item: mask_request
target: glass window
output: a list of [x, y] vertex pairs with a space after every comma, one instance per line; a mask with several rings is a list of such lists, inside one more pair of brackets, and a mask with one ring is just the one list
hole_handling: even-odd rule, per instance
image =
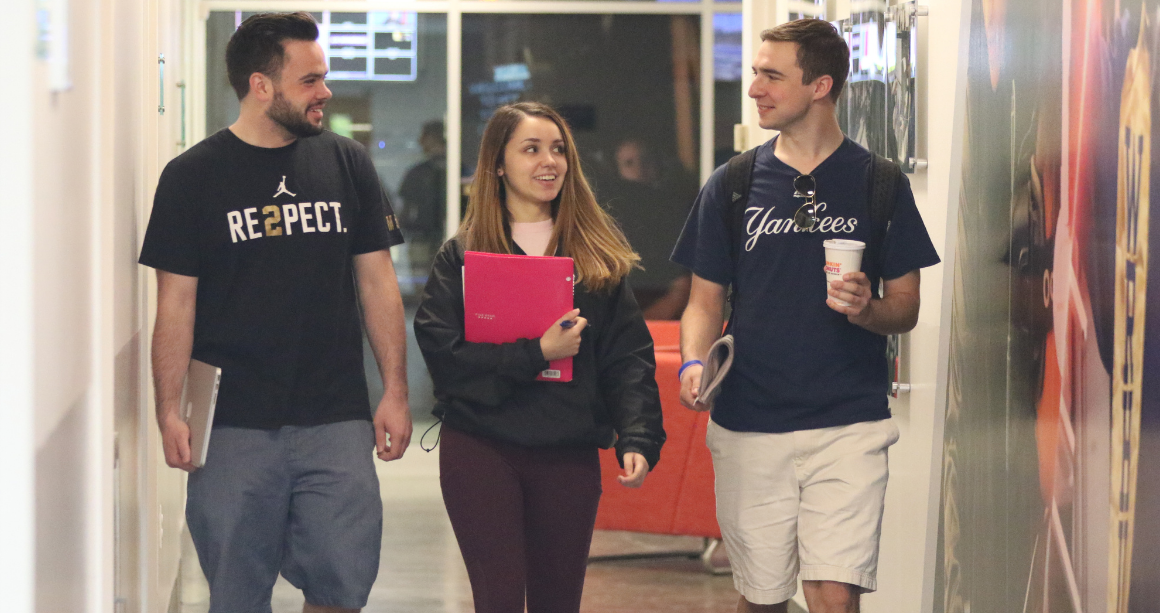
[[741, 114], [743, 77], [749, 72], [742, 67], [742, 15], [739, 13], [715, 14], [713, 23], [714, 31], [714, 150], [714, 168], [724, 164], [736, 153], [733, 148], [733, 125], [741, 123]]
[[806, 18], [815, 18], [824, 19], [826, 15], [826, 4], [827, 0], [791, 0], [789, 3], [789, 10], [788, 17], [789, 21]]
[[684, 302], [666, 308], [666, 295], [685, 270], [667, 260], [699, 187], [700, 17], [683, 15], [538, 15], [464, 14], [463, 27], [463, 66], [462, 105], [463, 159], [468, 175], [475, 170], [483, 128], [496, 107], [516, 100], [533, 100], [551, 104], [565, 116], [573, 129], [585, 173], [601, 202], [619, 222], [642, 259], [643, 270], [633, 272], [630, 280], [647, 317], [675, 318]]
[[[685, 4], [696, 3], [700, 3], [702, 0], [624, 0], [622, 1], [641, 2], [676, 3]], [[736, 3], [738, 4], [743, 0], [712, 0], [716, 3]], [[811, 4], [815, 2], [820, 2], [824, 4], [825, 0], [796, 0], [802, 2], [807, 2]], [[535, 0], [527, 0], [529, 3]]]

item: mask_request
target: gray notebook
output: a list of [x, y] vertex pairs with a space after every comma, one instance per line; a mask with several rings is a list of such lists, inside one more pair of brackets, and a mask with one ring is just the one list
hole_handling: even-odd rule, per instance
[[221, 375], [221, 368], [210, 365], [195, 359], [191, 359], [183, 387], [181, 401], [182, 415], [190, 429], [191, 464], [200, 467], [205, 464], [213, 422]]
[[711, 345], [703, 367], [699, 395], [696, 403], [703, 404], [711, 410], [716, 396], [720, 393], [722, 384], [731, 367], [734, 350], [734, 340], [732, 335], [725, 335]]

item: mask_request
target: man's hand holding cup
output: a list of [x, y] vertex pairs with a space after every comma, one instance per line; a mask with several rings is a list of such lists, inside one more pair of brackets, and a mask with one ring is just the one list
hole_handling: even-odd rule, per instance
[[827, 305], [832, 309], [847, 316], [851, 322], [857, 324], [868, 316], [871, 293], [869, 278], [859, 269], [866, 243], [845, 239], [824, 240], [825, 254], [825, 271], [827, 278]]

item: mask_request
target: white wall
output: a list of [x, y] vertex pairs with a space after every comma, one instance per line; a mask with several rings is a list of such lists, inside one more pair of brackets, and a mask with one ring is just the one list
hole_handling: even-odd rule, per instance
[[4, 609], [17, 613], [33, 611], [34, 510], [33, 487], [34, 465], [34, 389], [32, 373], [33, 343], [32, 327], [34, 303], [32, 293], [33, 234], [32, 229], [33, 198], [32, 161], [28, 154], [32, 147], [34, 131], [30, 122], [20, 120], [31, 116], [33, 107], [32, 89], [34, 68], [35, 0], [9, 0], [5, 6], [5, 17], [14, 25], [0, 40], [0, 56], [5, 58], [9, 92], [6, 103], [9, 119], [0, 153], [0, 184], [5, 186], [5, 196], [0, 202], [0, 219], [4, 220], [7, 235], [0, 243], [0, 288], [4, 289], [0, 303], [0, 424], [0, 467], [0, 492], [4, 492], [6, 503], [0, 515], [0, 594], [4, 594]]
[[[181, 479], [158, 469], [149, 444], [157, 438], [141, 392], [143, 273], [135, 263], [140, 223], [149, 202], [158, 164], [143, 164], [147, 155], [164, 160], [174, 149], [144, 146], [170, 135], [145, 111], [157, 103], [143, 84], [156, 81], [156, 69], [145, 59], [159, 40], [178, 41], [170, 29], [157, 28], [158, 10], [171, 17], [180, 1], [116, 0], [40, 2], [33, 0], [8, 0], [5, 15], [14, 25], [0, 43], [9, 71], [9, 120], [0, 154], [0, 180], [7, 190], [0, 212], [8, 231], [0, 246], [0, 282], [4, 295], [0, 334], [0, 486], [6, 501], [0, 517], [0, 593], [5, 594], [5, 612], [114, 611], [114, 597], [123, 596], [121, 612], [164, 610], [176, 573], [177, 547], [180, 513], [173, 514], [170, 539], [161, 538], [159, 505], [180, 506]], [[36, 56], [37, 9], [47, 6], [67, 10], [68, 69], [69, 86], [52, 90], [49, 64]], [[114, 426], [126, 434], [119, 470], [114, 470]], [[158, 579], [149, 583], [141, 578], [148, 572]], [[150, 504], [136, 498], [144, 489]]]
[[[137, 235], [133, 241], [134, 257], [133, 272], [139, 275], [140, 291], [139, 295], [141, 351], [141, 414], [138, 448], [140, 454], [142, 550], [148, 554], [141, 560], [143, 597], [142, 612], [165, 611], [177, 577], [184, 517], [185, 473], [166, 466], [155, 419], [149, 349], [156, 310], [156, 285], [153, 271], [135, 264], [136, 250], [143, 238], [158, 177], [165, 164], [184, 149], [177, 144], [181, 137], [182, 100], [177, 81], [190, 82], [188, 44], [184, 39], [185, 21], [191, 13], [182, 10], [185, 5], [181, 0], [120, 0], [140, 5], [143, 16], [141, 62], [142, 87], [141, 106], [141, 144], [138, 168]], [[157, 110], [161, 101], [157, 58], [160, 53], [165, 57], [163, 86], [165, 113], [160, 115]], [[189, 100], [202, 94], [191, 89], [186, 95], [186, 122], [190, 119]]]
[[943, 429], [946, 402], [945, 377], [948, 360], [943, 330], [950, 328], [950, 284], [953, 269], [955, 225], [961, 169], [961, 137], [965, 96], [966, 32], [970, 22], [963, 15], [970, 4], [961, 0], [947, 0], [929, 4], [929, 17], [918, 17], [920, 36], [917, 92], [919, 156], [928, 159], [928, 170], [910, 176], [917, 206], [944, 263], [922, 271], [921, 308], [918, 326], [904, 338], [904, 382], [908, 377], [913, 390], [892, 403], [892, 410], [903, 436], [890, 451], [891, 480], [888, 487], [879, 568], [879, 592], [865, 597], [863, 610], [869, 613], [891, 611], [930, 612], [932, 604], [942, 465]]
[[104, 241], [112, 246], [105, 254], [108, 264], [104, 269], [106, 294], [102, 296], [104, 304], [111, 304], [111, 339], [107, 350], [114, 354], [111, 377], [113, 389], [113, 426], [117, 447], [113, 484], [114, 508], [114, 596], [126, 613], [142, 611], [141, 563], [149, 558], [142, 556], [142, 455], [139, 450], [146, 421], [139, 391], [142, 374], [141, 319], [140, 300], [141, 284], [136, 263], [138, 222], [141, 195], [139, 159], [142, 142], [143, 75], [139, 65], [143, 44], [141, 33], [144, 19], [141, 2], [121, 0], [103, 12], [103, 31], [118, 33], [118, 45], [105, 45], [106, 63], [113, 68], [106, 83], [111, 132], [107, 136], [109, 165], [105, 170], [112, 205]]
[[[890, 403], [901, 433], [900, 442], [890, 449], [891, 478], [887, 493], [878, 575], [878, 592], [863, 597], [863, 612], [926, 612], [931, 611], [945, 405], [946, 341], [943, 327], [949, 327], [949, 270], [953, 269], [954, 225], [947, 226], [957, 208], [966, 58], [966, 1], [946, 0], [929, 6], [930, 17], [919, 17], [920, 37], [917, 90], [919, 155], [929, 161], [928, 169], [910, 176], [916, 202], [943, 264], [922, 271], [922, 306], [917, 327], [903, 338], [903, 381], [911, 383], [912, 392]], [[743, 0], [745, 27], [743, 42], [743, 66], [749, 66], [760, 42], [759, 31], [787, 20], [789, 0]], [[769, 139], [773, 133], [760, 129], [752, 101], [744, 97], [743, 122], [747, 148]], [[866, 1], [830, 0], [828, 16], [834, 19], [848, 17], [850, 10], [860, 10]], [[800, 591], [794, 601], [804, 608], [805, 601]]]
[[111, 604], [106, 526], [110, 526], [111, 501], [107, 477], [112, 465], [111, 453], [107, 453], [106, 387], [100, 376], [103, 365], [96, 348], [103, 343], [98, 300], [99, 272], [103, 264], [97, 225], [102, 212], [100, 164], [101, 128], [95, 120], [101, 112], [101, 36], [97, 3], [67, 3], [69, 29], [67, 33], [70, 88], [52, 92], [45, 63], [39, 62], [29, 91], [34, 107], [28, 118], [36, 134], [31, 149], [33, 187], [32, 268], [33, 399], [35, 458], [35, 608], [39, 611], [87, 611], [101, 601]]

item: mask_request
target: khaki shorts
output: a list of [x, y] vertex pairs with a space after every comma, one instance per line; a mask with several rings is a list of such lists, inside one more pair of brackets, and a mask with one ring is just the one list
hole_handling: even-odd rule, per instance
[[876, 590], [876, 572], [885, 491], [888, 478], [887, 448], [898, 440], [899, 431], [892, 419], [836, 427], [777, 434], [730, 431], [710, 421], [706, 439], [713, 458], [718, 519], [731, 562], [736, 589], [752, 604], [774, 604], [786, 601], [796, 593], [798, 573], [806, 581], [833, 581], [856, 585], [864, 591]]

